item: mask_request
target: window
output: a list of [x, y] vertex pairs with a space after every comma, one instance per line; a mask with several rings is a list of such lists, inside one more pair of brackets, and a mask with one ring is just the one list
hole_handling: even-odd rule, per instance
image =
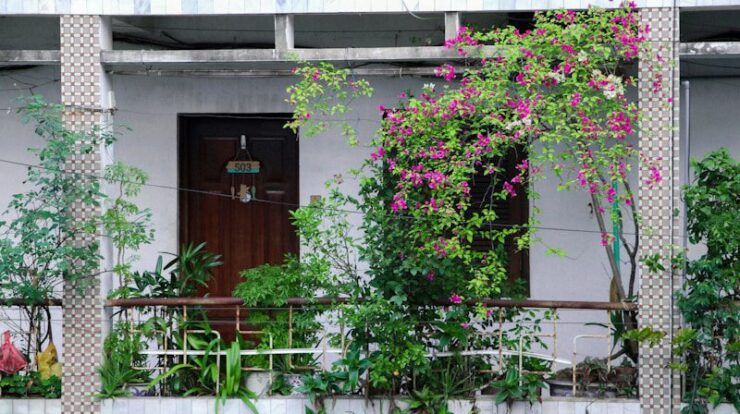
[[[491, 175], [479, 174], [475, 175], [471, 189], [471, 212], [480, 211], [483, 205], [492, 204], [498, 216], [497, 225], [517, 225], [526, 224], [528, 218], [529, 204], [525, 186], [517, 187], [517, 197], [511, 197], [506, 200], [492, 199], [491, 194], [495, 192], [501, 191], [501, 186], [504, 180], [498, 180], [497, 188], [491, 191]], [[518, 250], [513, 235], [505, 242], [505, 248], [508, 258], [508, 279], [510, 283], [521, 279], [529, 288], [529, 259], [527, 250]], [[517, 146], [506, 158], [502, 160], [503, 176], [509, 178], [517, 174], [516, 165], [526, 158], [523, 148]], [[476, 238], [473, 243], [474, 250], [482, 251], [491, 249], [490, 242], [482, 238]]]

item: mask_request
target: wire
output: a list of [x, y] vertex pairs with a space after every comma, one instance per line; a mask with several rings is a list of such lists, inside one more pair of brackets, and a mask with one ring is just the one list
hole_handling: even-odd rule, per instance
[[[338, 208], [321, 208], [311, 204], [307, 205], [298, 203], [276, 201], [258, 198], [253, 198], [251, 202], [294, 208], [319, 208], [324, 211], [361, 215], [365, 215], [362, 211]], [[158, 184], [146, 183], [141, 186], [167, 190], [227, 198], [233, 201], [233, 197], [230, 194], [219, 192], [201, 190], [176, 186]], [[2, 163], [63, 173], [75, 174], [97, 179], [104, 179], [105, 177], [99, 175], [86, 173], [78, 173], [67, 171], [51, 169], [39, 165], [5, 159], [0, 159], [0, 163]], [[544, 226], [530, 226], [529, 228], [535, 230], [556, 231], [591, 234], [597, 234], [602, 235], [601, 231], [595, 230], [560, 227]], [[523, 227], [523, 224], [489, 223], [486, 225], [497, 228], [504, 228], [519, 229]], [[438, 220], [432, 216], [426, 218], [407, 215], [397, 215], [396, 217], [407, 220], [417, 221]], [[643, 232], [643, 237], [663, 237], [660, 235], [651, 235]], [[623, 232], [624, 235], [635, 235], [635, 233], [629, 232]]]
[[410, 9], [406, 3], [406, 0], [401, 0], [403, 5], [406, 10], [408, 14], [415, 18], [415, 19], [424, 21], [425, 20], [433, 20], [437, 18], [435, 17], [427, 17], [427, 18], [419, 16], [410, 10]]

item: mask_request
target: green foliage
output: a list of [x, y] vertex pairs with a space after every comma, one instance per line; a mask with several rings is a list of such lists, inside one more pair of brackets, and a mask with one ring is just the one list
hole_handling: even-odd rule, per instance
[[309, 268], [292, 255], [287, 255], [283, 264], [279, 265], [264, 265], [242, 271], [240, 275], [245, 281], [236, 286], [234, 296], [243, 299], [245, 305], [249, 307], [268, 306], [285, 306], [289, 298], [313, 298], [317, 290], [325, 286], [325, 275], [328, 270], [324, 265], [317, 268]]
[[5, 398], [19, 398], [38, 397], [50, 399], [61, 398], [61, 379], [56, 376], [52, 376], [47, 379], [40, 379], [38, 372], [30, 372], [25, 374], [19, 373], [3, 376], [0, 380], [0, 391]]
[[684, 194], [687, 210], [687, 227], [689, 239], [692, 243], [706, 245], [706, 252], [700, 258], [686, 261], [687, 278], [682, 290], [677, 296], [678, 304], [687, 328], [681, 329], [674, 338], [674, 352], [685, 360], [672, 366], [686, 373], [687, 388], [685, 413], [706, 413], [706, 404], [715, 406], [721, 402], [728, 402], [740, 410], [740, 311], [738, 305], [740, 298], [740, 170], [740, 164], [732, 158], [725, 148], [709, 154], [702, 161], [692, 162], [695, 182], [685, 187]]
[[[244, 359], [241, 355], [241, 346], [239, 341], [232, 342], [229, 346], [225, 345], [219, 336], [214, 336], [209, 324], [200, 322], [196, 325], [201, 328], [202, 333], [191, 333], [187, 335], [187, 345], [189, 350], [202, 351], [203, 355], [188, 356], [186, 361], [173, 366], [167, 371], [154, 378], [149, 385], [149, 389], [159, 385], [168, 387], [176, 394], [186, 396], [209, 395], [217, 395], [216, 410], [218, 412], [227, 398], [239, 398], [253, 413], [257, 414], [257, 410], [252, 400], [256, 398], [255, 394], [247, 388], [242, 380], [243, 376]], [[222, 357], [217, 354], [224, 349], [226, 354]], [[178, 346], [181, 350], [183, 344], [179, 342]]]
[[[247, 323], [261, 331], [258, 335], [258, 349], [279, 348], [286, 348], [290, 346], [300, 348], [309, 348], [318, 345], [321, 324], [315, 319], [323, 312], [319, 305], [310, 305], [306, 307], [295, 307], [291, 315], [289, 308], [275, 309], [286, 306], [288, 298], [313, 298], [320, 289], [326, 285], [325, 281], [327, 270], [324, 266], [311, 266], [316, 263], [311, 261], [299, 262], [295, 256], [288, 255], [282, 265], [264, 265], [243, 271], [241, 275], [245, 281], [236, 286], [233, 295], [244, 300], [246, 306], [254, 308], [247, 315]], [[293, 365], [309, 366], [314, 365], [313, 357], [308, 355], [297, 355], [292, 357], [279, 357], [285, 370], [290, 371]], [[269, 368], [267, 357], [258, 356], [249, 358], [250, 365], [265, 368]], [[289, 337], [289, 327], [292, 327], [292, 338]]]
[[498, 404], [505, 402], [509, 404], [516, 400], [526, 400], [533, 404], [541, 400], [541, 391], [546, 385], [542, 376], [537, 374], [519, 374], [518, 370], [514, 369], [509, 369], [504, 378], [491, 384], [492, 388], [497, 391], [495, 402]]
[[105, 340], [103, 362], [98, 369], [101, 382], [101, 390], [96, 396], [101, 399], [110, 398], [116, 398], [130, 396], [130, 392], [126, 387], [132, 384], [141, 384], [149, 381], [150, 372], [144, 368], [145, 364], [145, 358], [139, 354], [143, 345], [141, 334], [132, 332], [130, 324], [126, 323], [119, 323], [114, 328], [111, 333]]
[[416, 414], [435, 414], [448, 413], [447, 401], [445, 400], [443, 396], [434, 392], [427, 387], [423, 387], [419, 390], [412, 391], [411, 397], [408, 403], [408, 412]]
[[[25, 122], [33, 122], [36, 134], [44, 140], [44, 147], [29, 150], [38, 157], [37, 167], [29, 167], [24, 185], [29, 189], [24, 193], [14, 195], [0, 221], [0, 286], [3, 296], [22, 298], [28, 303], [40, 303], [51, 297], [63, 281], [75, 286], [82, 291], [88, 286], [99, 264], [100, 258], [96, 233], [99, 217], [76, 218], [72, 213], [74, 203], [98, 207], [103, 196], [100, 190], [100, 180], [96, 177], [68, 170], [68, 163], [78, 150], [83, 155], [93, 152], [100, 144], [111, 144], [115, 139], [111, 133], [98, 129], [76, 132], [66, 129], [61, 118], [63, 106], [48, 104], [39, 96], [31, 96], [20, 111]], [[72, 243], [72, 239], [87, 240], [83, 243]]]
[[136, 256], [131, 256], [129, 252], [138, 250], [141, 246], [151, 243], [155, 234], [151, 226], [151, 212], [147, 209], [142, 210], [130, 199], [138, 195], [142, 186], [147, 183], [148, 177], [144, 171], [134, 167], [128, 166], [119, 161], [105, 167], [104, 180], [115, 188], [116, 193], [110, 200], [105, 211], [101, 217], [103, 231], [110, 239], [115, 251], [115, 264], [112, 272], [119, 277], [119, 285], [124, 286], [130, 282], [131, 274], [131, 263], [136, 260]]
[[295, 390], [305, 395], [314, 408], [305, 407], [305, 414], [326, 414], [326, 409], [324, 405], [324, 398], [340, 392], [340, 387], [335, 383], [333, 375], [329, 372], [324, 371], [311, 375], [304, 375], [302, 378], [302, 384]]
[[109, 298], [156, 297], [184, 297], [196, 295], [198, 290], [206, 286], [212, 275], [212, 270], [222, 264], [220, 255], [205, 251], [206, 243], [195, 244], [191, 243], [182, 245], [179, 254], [168, 253], [172, 258], [167, 264], [163, 266], [163, 256], [159, 257], [153, 271], [130, 272], [127, 283], [114, 290], [109, 294]]
[[[125, 386], [131, 383], [149, 383], [151, 372], [145, 369], [145, 357], [139, 354], [144, 340], [157, 340], [161, 346], [163, 342], [182, 344], [182, 336], [175, 330], [181, 321], [180, 308], [160, 308], [150, 317], [134, 327], [130, 322], [119, 322], [105, 341], [104, 347], [105, 355], [104, 361], [99, 370], [103, 386], [99, 398], [114, 398], [130, 395]], [[112, 298], [151, 297], [182, 297], [195, 295], [199, 288], [206, 285], [211, 276], [212, 269], [220, 265], [220, 256], [205, 251], [205, 242], [198, 245], [191, 244], [183, 245], [179, 254], [171, 254], [174, 258], [164, 266], [162, 256], [158, 257], [154, 271], [134, 272], [126, 272], [123, 285], [108, 295]], [[172, 373], [159, 379], [171, 379], [166, 384], [168, 391], [183, 393], [187, 391], [196, 392], [208, 389], [201, 380], [200, 387], [189, 388], [190, 384], [179, 377], [171, 378]], [[193, 336], [188, 338], [191, 346], [195, 343], [202, 345], [198, 340], [198, 336]], [[152, 309], [142, 309], [142, 314], [151, 313]], [[171, 362], [163, 360], [169, 357], [160, 357], [160, 363]], [[196, 309], [191, 316], [199, 315]], [[122, 187], [126, 192], [131, 187]]]
[[[330, 185], [329, 196], [316, 206], [330, 210], [331, 223], [308, 207], [298, 211], [299, 229], [320, 242], [312, 250], [344, 281], [342, 292], [353, 299], [342, 315], [353, 339], [371, 350], [370, 385], [391, 393], [401, 391], [412, 375], [431, 376], [431, 365], [425, 354], [431, 349], [450, 351], [464, 349], [477, 341], [472, 334], [490, 323], [490, 316], [477, 302], [482, 299], [507, 295], [508, 267], [507, 242], [525, 250], [535, 240], [531, 230], [538, 224], [534, 216], [524, 225], [501, 225], [496, 207], [523, 193], [536, 199], [533, 183], [549, 171], [560, 177], [560, 189], [580, 188], [590, 193], [595, 214], [599, 215], [607, 253], [611, 255], [615, 300], [626, 300], [633, 295], [633, 284], [624, 289], [604, 221], [623, 221], [623, 214], [638, 223], [633, 195], [627, 180], [628, 173], [639, 161], [638, 152], [626, 139], [639, 122], [639, 109], [624, 96], [625, 88], [635, 80], [618, 75], [620, 65], [635, 59], [640, 51], [648, 52], [636, 11], [628, 7], [620, 9], [537, 13], [531, 33], [520, 33], [511, 27], [480, 33], [464, 30], [449, 44], [481, 60], [458, 74], [450, 64], [439, 67], [439, 75], [449, 81], [462, 78], [460, 82], [439, 87], [428, 83], [417, 95], [403, 94], [394, 109], [380, 108], [384, 115], [382, 127], [372, 142], [373, 154], [353, 175], [360, 180], [358, 197], [340, 195], [341, 176]], [[334, 89], [320, 89], [310, 77], [339, 71], [326, 64], [319, 70], [307, 64], [297, 70], [304, 78], [288, 91], [306, 101], [289, 100], [296, 108], [296, 120], [307, 114], [306, 105], [318, 97], [319, 106], [331, 112]], [[481, 174], [490, 180], [484, 202], [473, 205], [471, 190]], [[506, 321], [520, 320], [517, 328], [507, 333], [505, 342], [523, 335], [524, 321], [520, 313], [507, 313]], [[362, 212], [362, 223], [357, 230], [348, 227], [347, 210]], [[507, 53], [491, 58], [475, 46], [491, 43]], [[521, 154], [513, 176], [501, 166], [503, 158]], [[618, 315], [624, 331], [635, 328], [634, 313]], [[625, 244], [633, 268], [629, 280], [634, 280], [636, 247]], [[643, 160], [652, 173], [647, 186], [661, 180], [650, 160]], [[442, 311], [434, 304], [453, 300], [457, 305]], [[613, 213], [599, 206], [615, 204], [622, 207]], [[562, 256], [563, 250], [551, 246], [547, 252]], [[361, 266], [348, 252], [357, 249]], [[661, 80], [656, 80], [655, 93], [660, 94]], [[347, 79], [334, 75], [340, 86]], [[480, 249], [481, 242], [492, 248]]]
[[[28, 331], [43, 332], [43, 319], [49, 315], [48, 300], [60, 292], [63, 284], [84, 292], [100, 274], [111, 270], [120, 274], [128, 273], [129, 259], [125, 249], [135, 249], [151, 240], [148, 213], [129, 201], [146, 181], [145, 173], [118, 162], [107, 168], [102, 178], [95, 174], [77, 172], [70, 169], [70, 163], [79, 153], [83, 156], [95, 152], [100, 146], [112, 144], [117, 139], [114, 131], [97, 127], [81, 131], [72, 131], [66, 128], [61, 116], [64, 106], [45, 103], [40, 96], [35, 95], [26, 99], [20, 111], [23, 121], [33, 123], [37, 134], [45, 142], [42, 147], [28, 150], [37, 156], [37, 162], [28, 169], [24, 184], [28, 191], [13, 196], [6, 210], [0, 216], [0, 296], [22, 299], [25, 304], [22, 308], [29, 323]], [[100, 269], [99, 237], [101, 228], [112, 241], [118, 252], [115, 269]], [[81, 206], [106, 209], [102, 215], [80, 216], [74, 212]], [[120, 194], [114, 199], [109, 199], [102, 190], [103, 183], [119, 186]], [[29, 357], [40, 348], [42, 335], [37, 335], [37, 343], [32, 344], [30, 335], [25, 353]]]
[[302, 136], [310, 137], [320, 133], [328, 128], [330, 123], [335, 123], [349, 144], [355, 147], [358, 143], [357, 134], [351, 123], [341, 119], [331, 119], [339, 115], [343, 115], [351, 111], [351, 103], [356, 98], [364, 96], [371, 96], [373, 91], [368, 82], [364, 79], [348, 80], [351, 75], [350, 69], [333, 67], [330, 63], [322, 62], [315, 64], [300, 61], [300, 65], [293, 72], [301, 78], [299, 82], [287, 88], [289, 96], [287, 100], [294, 108], [293, 120], [284, 125], [296, 132], [300, 127]]
[[355, 344], [347, 353], [345, 357], [336, 361], [333, 365], [333, 369], [329, 371], [323, 371], [313, 374], [307, 374], [302, 377], [302, 384], [295, 390], [306, 395], [313, 407], [314, 408], [306, 407], [306, 414], [326, 414], [326, 409], [324, 403], [324, 399], [332, 396], [352, 394], [358, 391], [360, 378], [370, 367], [370, 360], [361, 357], [361, 350]]
[[624, 332], [621, 337], [626, 340], [632, 340], [637, 342], [641, 344], [646, 343], [651, 346], [655, 346], [659, 344], [663, 339], [666, 335], [666, 332], [662, 331], [655, 330], [648, 326], [643, 326], [645, 327]]

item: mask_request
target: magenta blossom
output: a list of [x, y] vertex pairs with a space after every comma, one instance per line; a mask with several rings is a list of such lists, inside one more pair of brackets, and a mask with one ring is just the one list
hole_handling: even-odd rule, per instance
[[512, 184], [507, 181], [503, 183], [503, 189], [509, 193], [511, 197], [515, 197], [518, 195], [517, 194]]
[[371, 159], [375, 161], [379, 160], [380, 159], [384, 156], [385, 152], [384, 148], [381, 146], [374, 152], [370, 154]]
[[462, 297], [455, 293], [454, 293], [449, 297], [449, 301], [454, 304], [461, 304], [462, 302]]
[[443, 77], [446, 81], [450, 82], [451, 81], [455, 78], [455, 69], [452, 65], [448, 64], [445, 64], [440, 67], [435, 68], [435, 75], [441, 77]]
[[582, 96], [580, 93], [576, 92], [571, 99], [571, 103], [570, 101], [571, 107], [575, 107], [581, 102]]

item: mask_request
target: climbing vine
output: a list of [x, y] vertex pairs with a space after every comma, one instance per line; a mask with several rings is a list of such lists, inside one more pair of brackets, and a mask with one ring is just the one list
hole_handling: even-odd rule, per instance
[[[470, 346], [475, 340], [473, 333], [490, 321], [491, 311], [481, 304], [484, 298], [513, 295], [507, 284], [509, 244], [523, 250], [536, 241], [537, 208], [525, 223], [502, 223], [499, 206], [523, 196], [537, 200], [534, 184], [548, 175], [559, 179], [558, 190], [583, 190], [590, 196], [612, 269], [613, 300], [626, 300], [635, 293], [633, 284], [622, 286], [615, 238], [625, 239], [621, 230], [624, 213], [637, 224], [638, 218], [629, 181], [630, 172], [640, 163], [650, 172], [643, 185], [647, 188], [662, 180], [659, 169], [631, 143], [641, 117], [636, 104], [625, 96], [636, 80], [626, 73], [640, 55], [656, 57], [655, 69], [669, 64], [645, 42], [649, 27], [641, 25], [634, 3], [613, 10], [555, 11], [536, 13], [531, 31], [507, 27], [479, 33], [464, 27], [444, 45], [457, 51], [468, 64], [462, 68], [445, 63], [435, 70], [439, 84], [427, 83], [420, 91], [400, 93], [397, 105], [379, 108], [383, 121], [380, 129], [371, 142], [372, 152], [358, 173], [360, 185], [359, 197], [343, 197], [344, 206], [363, 212], [362, 242], [353, 241], [367, 267], [368, 278], [356, 278], [358, 287], [350, 291], [364, 298], [362, 304], [348, 311], [355, 341], [378, 347], [373, 356], [372, 384], [394, 390], [406, 377], [429, 369], [424, 349]], [[326, 102], [337, 102], [322, 94], [315, 114], [308, 103], [326, 90], [318, 88], [316, 80], [331, 86], [331, 91], [342, 90], [340, 102], [357, 87], [355, 80], [347, 84], [347, 71], [305, 65], [297, 70], [301, 81], [289, 89], [297, 116], [291, 127], [311, 125], [317, 118], [338, 113]], [[663, 78], [655, 76], [652, 92], [671, 102], [663, 90]], [[432, 305], [440, 301], [457, 305], [443, 313]], [[634, 270], [637, 240], [627, 248]], [[634, 328], [634, 316], [623, 315], [627, 329]], [[514, 169], [504, 167], [505, 161], [515, 159]], [[606, 231], [609, 223], [618, 223], [614, 232]]]

